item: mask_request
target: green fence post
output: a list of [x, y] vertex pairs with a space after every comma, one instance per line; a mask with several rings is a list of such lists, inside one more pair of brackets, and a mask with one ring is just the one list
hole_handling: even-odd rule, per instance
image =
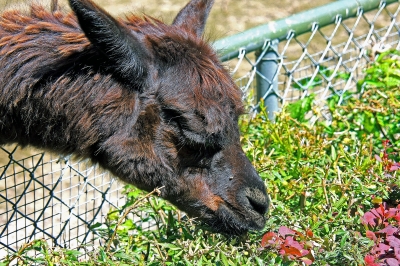
[[256, 52], [257, 60], [257, 73], [256, 78], [257, 90], [256, 94], [257, 100], [258, 101], [263, 98], [269, 120], [274, 121], [275, 119], [275, 113], [279, 111], [279, 101], [277, 92], [278, 88], [278, 80], [276, 76], [278, 68], [278, 56], [277, 52], [279, 40], [274, 40], [269, 43], [267, 50], [261, 49]]

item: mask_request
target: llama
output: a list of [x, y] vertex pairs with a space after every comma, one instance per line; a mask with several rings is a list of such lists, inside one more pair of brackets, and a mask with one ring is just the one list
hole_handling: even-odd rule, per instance
[[170, 26], [152, 17], [130, 15], [123, 19], [114, 18], [91, 0], [68, 0], [73, 12], [67, 14], [55, 6], [50, 11], [38, 4], [31, 4], [28, 14], [13, 10], [4, 12], [0, 17], [0, 144], [17, 143], [22, 146], [28, 145], [61, 154], [72, 154], [77, 157], [89, 159], [122, 180], [146, 191], [162, 187], [160, 196], [178, 207], [192, 217], [196, 217], [209, 225], [213, 230], [231, 235], [239, 235], [251, 230], [261, 230], [265, 224], [269, 202], [265, 185], [244, 153], [240, 145], [238, 118], [244, 111], [240, 91], [219, 61], [216, 53], [202, 37], [206, 21], [214, 0], [191, 0], [178, 14]]

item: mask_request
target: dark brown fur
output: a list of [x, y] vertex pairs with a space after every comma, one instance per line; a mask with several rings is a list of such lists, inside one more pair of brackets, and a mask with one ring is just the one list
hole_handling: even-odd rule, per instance
[[180, 12], [172, 25], [167, 25], [153, 18], [132, 16], [117, 21], [89, 0], [70, 0], [74, 13], [64, 14], [55, 6], [50, 12], [38, 5], [32, 5], [29, 15], [13, 10], [5, 12], [0, 17], [0, 116], [0, 144], [16, 142], [24, 146], [29, 145], [64, 154], [72, 154], [84, 158], [89, 158], [125, 181], [148, 191], [165, 185], [161, 195], [192, 216], [199, 217], [219, 231], [238, 235], [250, 229], [261, 229], [265, 221], [264, 215], [267, 210], [268, 202], [264, 186], [240, 147], [237, 120], [243, 109], [240, 91], [219, 62], [217, 56], [210, 46], [201, 38], [207, 16], [213, 1], [193, 0]]

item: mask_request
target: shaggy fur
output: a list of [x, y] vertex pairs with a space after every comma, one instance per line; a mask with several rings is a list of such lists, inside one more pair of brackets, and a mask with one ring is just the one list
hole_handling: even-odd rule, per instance
[[165, 185], [161, 195], [192, 216], [201, 218], [218, 231], [234, 234], [240, 234], [250, 229], [259, 229], [263, 227], [268, 204], [264, 185], [240, 147], [237, 120], [243, 109], [240, 91], [219, 62], [217, 56], [210, 46], [201, 38], [207, 16], [213, 4], [213, 0], [193, 0], [179, 12], [172, 25], [167, 25], [151, 17], [130, 16], [123, 20], [114, 18], [89, 0], [69, 0], [73, 13], [65, 14], [55, 7], [51, 12], [38, 5], [32, 5], [28, 15], [15, 10], [4, 12], [0, 18], [0, 144], [17, 143], [24, 146], [29, 145], [64, 154], [72, 154], [84, 158], [89, 158], [125, 181], [148, 191]]

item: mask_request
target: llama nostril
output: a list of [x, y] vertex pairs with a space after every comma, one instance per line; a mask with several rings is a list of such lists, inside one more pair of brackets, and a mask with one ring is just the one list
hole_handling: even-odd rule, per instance
[[268, 210], [268, 205], [269, 205], [268, 201], [267, 196], [262, 195], [250, 195], [252, 196], [247, 196], [248, 201], [251, 207], [258, 213], [262, 215], [266, 215], [265, 214]]
[[265, 189], [261, 189], [257, 187], [248, 187], [243, 190], [243, 191], [237, 200], [246, 206], [259, 214], [263, 216], [267, 213], [269, 206], [269, 199]]

